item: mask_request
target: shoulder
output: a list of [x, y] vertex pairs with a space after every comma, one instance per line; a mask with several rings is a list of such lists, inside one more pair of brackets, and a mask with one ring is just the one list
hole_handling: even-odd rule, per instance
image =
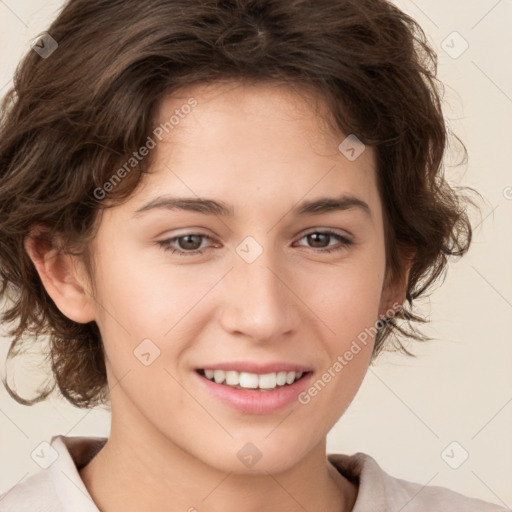
[[58, 501], [57, 494], [49, 475], [43, 470], [28, 477], [4, 493], [0, 495], [0, 512], [59, 512], [62, 510]]
[[106, 438], [53, 436], [50, 443], [43, 444], [41, 448], [41, 456], [46, 463], [46, 468], [24, 479], [0, 495], [0, 512], [65, 512], [71, 505], [73, 512], [99, 512], [81, 479], [78, 470], [90, 460], [102, 447], [106, 441]]
[[362, 512], [368, 510], [407, 510], [407, 512], [504, 512], [508, 509], [478, 499], [469, 497], [440, 486], [430, 486], [408, 481], [394, 477], [384, 471], [372, 457], [364, 453], [359, 452], [354, 455], [334, 454], [328, 455], [328, 459], [346, 478], [359, 483], [358, 495], [352, 512]]

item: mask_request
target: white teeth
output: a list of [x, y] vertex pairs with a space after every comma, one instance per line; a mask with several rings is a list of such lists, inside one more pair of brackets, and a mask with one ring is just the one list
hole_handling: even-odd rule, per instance
[[241, 387], [253, 389], [257, 388], [259, 383], [259, 378], [257, 374], [253, 374], [245, 372], [241, 372], [240, 375], [240, 381], [239, 383]]
[[293, 383], [295, 379], [295, 372], [292, 371], [287, 373], [286, 383], [289, 384]]
[[238, 372], [234, 371], [226, 371], [226, 384], [235, 386], [240, 384], [240, 375]]
[[219, 384], [224, 382], [225, 378], [225, 372], [222, 370], [214, 370], [214, 378], [215, 382]]
[[[277, 383], [277, 378], [276, 373], [271, 373], [267, 374], [264, 374], [259, 376], [259, 386], [260, 388], [271, 389], [275, 388]], [[295, 376], [295, 372], [293, 372], [294, 374]]]
[[298, 372], [292, 371], [288, 372], [284, 371], [265, 374], [258, 374], [246, 372], [215, 370], [204, 370], [205, 377], [219, 384], [223, 384], [231, 386], [249, 389], [274, 389], [279, 386], [289, 385], [302, 377], [303, 372]]
[[283, 371], [277, 373], [277, 385], [285, 385], [286, 383], [287, 372]]

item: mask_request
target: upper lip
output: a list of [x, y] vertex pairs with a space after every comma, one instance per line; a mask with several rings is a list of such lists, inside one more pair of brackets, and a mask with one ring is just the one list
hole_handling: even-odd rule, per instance
[[233, 361], [227, 362], [211, 363], [196, 369], [208, 370], [206, 369], [215, 370], [234, 371], [261, 374], [276, 373], [282, 371], [291, 372], [289, 371], [304, 372], [312, 371], [311, 367], [299, 364], [287, 362], [275, 362], [263, 364], [252, 361], [240, 361], [238, 362]]

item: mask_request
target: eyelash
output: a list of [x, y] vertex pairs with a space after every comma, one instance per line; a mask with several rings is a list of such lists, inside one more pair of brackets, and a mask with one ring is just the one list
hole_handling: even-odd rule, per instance
[[[168, 251], [179, 256], [188, 256], [201, 255], [209, 248], [199, 249], [192, 251], [185, 251], [171, 247], [170, 243], [184, 237], [193, 235], [212, 240], [209, 236], [198, 233], [186, 233], [186, 234], [157, 242], [160, 247], [165, 251]], [[336, 251], [340, 251], [354, 244], [354, 242], [334, 231], [328, 229], [326, 230], [322, 230], [312, 231], [305, 234], [298, 240], [301, 240], [310, 234], [317, 234], [328, 235], [336, 238], [342, 243], [341, 247], [333, 247], [325, 249], [312, 249], [316, 252], [323, 253], [331, 253]]]

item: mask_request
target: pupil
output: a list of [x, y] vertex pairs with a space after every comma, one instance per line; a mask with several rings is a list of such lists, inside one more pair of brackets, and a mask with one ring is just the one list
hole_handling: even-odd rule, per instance
[[[325, 237], [324, 240], [330, 236], [324, 233], [313, 233], [308, 235], [310, 243], [313, 242], [312, 244], [315, 248], [316, 245], [314, 244], [318, 243], [318, 238], [321, 237]], [[321, 244], [320, 242], [320, 247], [325, 247], [325, 244]]]
[[[200, 239], [199, 241], [199, 245], [197, 245], [197, 239], [200, 237], [197, 235], [186, 235], [180, 238], [180, 246], [184, 249], [193, 249], [191, 250], [197, 249], [200, 245]], [[191, 241], [189, 240], [196, 236], [196, 241], [194, 244], [194, 241], [190, 242]], [[185, 240], [185, 243], [182, 243], [183, 240]], [[192, 247], [189, 245], [191, 243]]]

